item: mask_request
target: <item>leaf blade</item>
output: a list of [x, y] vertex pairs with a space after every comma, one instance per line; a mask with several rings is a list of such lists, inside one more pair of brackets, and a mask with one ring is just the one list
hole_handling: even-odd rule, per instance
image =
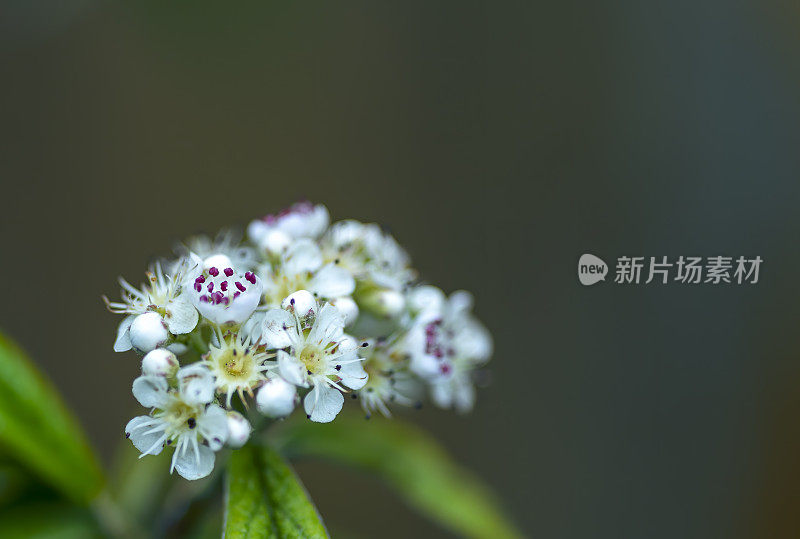
[[38, 371], [18, 345], [0, 332], [0, 444], [7, 453], [22, 463], [74, 502], [84, 504], [90, 501], [100, 490], [103, 480], [99, 465], [77, 421], [64, 404], [54, 386]]
[[288, 425], [279, 436], [278, 443], [288, 456], [327, 458], [370, 472], [380, 477], [398, 492], [414, 508], [453, 531], [468, 537], [481, 538], [515, 538], [523, 536], [503, 514], [493, 494], [472, 474], [453, 463], [442, 448], [428, 435], [418, 428], [395, 420], [374, 420], [366, 424], [364, 420], [340, 415], [333, 423], [323, 425], [304, 423]]
[[266, 447], [248, 446], [233, 452], [230, 460], [227, 486], [224, 537], [232, 539], [291, 538], [328, 538], [328, 534], [316, 509], [293, 471], [274, 450]]

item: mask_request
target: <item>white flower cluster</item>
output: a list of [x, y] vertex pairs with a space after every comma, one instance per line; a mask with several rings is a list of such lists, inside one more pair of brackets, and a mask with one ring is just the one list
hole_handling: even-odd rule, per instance
[[139, 290], [121, 278], [122, 302], [106, 302], [110, 311], [127, 315], [119, 327], [114, 349], [119, 352], [132, 349], [142, 355], [142, 375], [133, 382], [133, 395], [151, 413], [131, 419], [124, 431], [142, 455], [159, 454], [166, 446], [173, 446], [172, 468], [188, 480], [207, 476], [213, 469], [216, 451], [225, 446], [240, 447], [248, 441], [253, 427], [243, 414], [249, 410], [248, 398], [254, 400], [257, 411], [270, 418], [284, 418], [293, 412], [303, 392], [303, 408], [310, 421], [331, 422], [342, 409], [346, 392], [359, 401], [368, 416], [376, 410], [389, 417], [391, 405], [418, 406], [427, 392], [438, 406], [468, 412], [475, 401], [472, 373], [490, 358], [493, 343], [488, 332], [471, 314], [472, 297], [462, 290], [447, 297], [440, 289], [419, 283], [406, 252], [378, 225], [346, 220], [330, 224], [326, 207], [301, 201], [276, 215], [269, 215], [250, 224], [245, 242], [225, 233], [215, 240], [196, 238], [179, 247], [177, 259], [154, 264]]

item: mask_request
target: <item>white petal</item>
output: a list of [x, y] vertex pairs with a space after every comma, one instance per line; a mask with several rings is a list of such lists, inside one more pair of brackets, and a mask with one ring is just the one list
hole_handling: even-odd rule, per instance
[[129, 315], [121, 322], [118, 328], [116, 340], [114, 344], [114, 352], [123, 352], [132, 349], [129, 330], [132, 323], [136, 316], [134, 315]]
[[192, 405], [209, 403], [213, 400], [215, 387], [213, 375], [205, 365], [196, 363], [180, 369], [177, 374], [178, 384], [179, 389], [182, 399], [188, 404]]
[[471, 380], [467, 373], [463, 373], [463, 374], [456, 376], [453, 381], [454, 399], [455, 408], [460, 413], [465, 413], [471, 411], [474, 405], [475, 399], [475, 390]]
[[311, 272], [315, 271], [322, 265], [323, 261], [322, 255], [320, 250], [314, 242], [308, 239], [299, 239], [292, 244], [287, 251], [284, 260], [284, 268], [287, 274], [294, 275], [306, 272]]
[[[134, 418], [126, 425], [125, 430], [126, 435], [140, 452], [155, 455], [159, 454], [163, 448], [161, 440], [165, 433], [164, 428], [159, 428], [167, 426], [162, 420], [156, 419], [149, 416], [139, 416]], [[158, 430], [150, 432], [157, 428]]]
[[341, 369], [334, 373], [341, 378], [341, 382], [349, 388], [355, 390], [361, 389], [368, 382], [368, 376], [362, 365], [362, 361], [357, 361], [341, 365]]
[[144, 406], [150, 408], [156, 408], [163, 407], [167, 397], [168, 384], [165, 378], [161, 376], [140, 376], [133, 381], [132, 392], [135, 398]]
[[213, 404], [208, 406], [204, 414], [198, 418], [198, 423], [197, 427], [201, 436], [208, 442], [210, 448], [214, 451], [218, 451], [227, 440], [228, 432], [227, 414], [220, 406]]
[[408, 292], [407, 301], [408, 305], [415, 313], [432, 311], [437, 312], [441, 312], [445, 302], [445, 295], [441, 290], [433, 286], [428, 285], [416, 286]]
[[181, 454], [177, 454], [174, 460], [175, 470], [183, 477], [189, 480], [196, 480], [208, 476], [213, 469], [215, 460], [215, 453], [209, 447], [202, 445], [198, 445], [198, 452], [195, 453], [194, 447], [190, 445]]
[[186, 294], [182, 294], [168, 304], [166, 308], [167, 313], [164, 318], [171, 333], [176, 335], [189, 333], [195, 328], [198, 322], [199, 316], [197, 311]]
[[306, 378], [306, 366], [296, 358], [280, 349], [277, 354], [277, 361], [281, 377], [288, 382], [297, 386], [304, 387], [309, 387]]
[[491, 335], [485, 327], [476, 320], [472, 319], [466, 322], [462, 327], [457, 330], [453, 339], [453, 343], [457, 357], [467, 359], [476, 364], [481, 364], [487, 361], [491, 357], [493, 350], [493, 343]]
[[352, 275], [345, 269], [332, 263], [329, 263], [317, 272], [310, 282], [311, 291], [324, 298], [332, 298], [342, 296], [348, 296], [354, 292], [355, 288], [355, 281]]
[[294, 343], [297, 337], [298, 330], [296, 327], [296, 318], [286, 311], [281, 309], [272, 309], [265, 313], [262, 329], [261, 342], [265, 344], [268, 348], [278, 349], [287, 347]]
[[332, 421], [341, 410], [344, 402], [344, 398], [341, 392], [322, 382], [314, 386], [313, 390], [307, 394], [304, 400], [304, 409], [311, 420], [316, 422], [325, 423]]
[[447, 301], [448, 316], [454, 317], [468, 315], [472, 308], [474, 301], [472, 294], [464, 290], [460, 290], [452, 293]]
[[326, 303], [320, 310], [313, 327], [307, 338], [309, 342], [320, 343], [337, 342], [342, 336], [345, 323], [344, 315], [333, 305]]

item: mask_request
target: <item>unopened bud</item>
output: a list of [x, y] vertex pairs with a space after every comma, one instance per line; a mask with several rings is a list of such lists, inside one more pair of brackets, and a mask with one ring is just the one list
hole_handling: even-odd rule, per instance
[[247, 419], [239, 413], [231, 410], [227, 415], [228, 434], [227, 443], [228, 446], [235, 449], [242, 447], [248, 440], [252, 431], [252, 427]]
[[258, 391], [256, 398], [257, 409], [263, 414], [269, 417], [279, 418], [288, 416], [294, 409], [298, 401], [298, 398], [295, 386], [287, 382], [279, 377], [268, 379]]
[[179, 363], [175, 354], [164, 348], [156, 348], [145, 355], [142, 360], [142, 371], [144, 375], [169, 377], [174, 375], [179, 367]]
[[147, 312], [136, 317], [130, 327], [130, 334], [131, 344], [134, 349], [141, 353], [147, 353], [165, 344], [169, 338], [169, 333], [165, 324], [162, 318], [158, 313], [152, 312]]

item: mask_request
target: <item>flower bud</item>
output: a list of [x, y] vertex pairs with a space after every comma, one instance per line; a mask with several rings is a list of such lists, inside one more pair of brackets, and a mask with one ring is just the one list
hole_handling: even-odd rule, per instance
[[223, 254], [215, 254], [207, 257], [203, 260], [203, 269], [208, 269], [212, 267], [223, 268], [232, 267], [233, 265], [232, 261], [227, 255]]
[[174, 375], [179, 367], [179, 363], [175, 354], [164, 348], [156, 348], [146, 354], [142, 360], [142, 371], [144, 375], [153, 376], [160, 376], [169, 377]]
[[271, 230], [266, 233], [263, 236], [260, 243], [262, 247], [272, 254], [279, 254], [288, 248], [292, 241], [290, 236], [284, 232], [279, 230]]
[[141, 353], [147, 353], [166, 343], [169, 338], [169, 333], [163, 320], [159, 314], [154, 312], [147, 312], [136, 317], [130, 327], [130, 334], [131, 344], [134, 349]]
[[227, 412], [228, 437], [227, 440], [227, 445], [232, 448], [237, 449], [243, 446], [248, 440], [252, 431], [252, 427], [247, 419], [239, 413], [234, 411]]
[[298, 318], [302, 319], [310, 315], [315, 316], [317, 304], [313, 295], [309, 292], [305, 290], [299, 290], [286, 297], [282, 302], [281, 307], [285, 310], [296, 313]]
[[405, 299], [401, 293], [397, 291], [389, 289], [382, 289], [378, 288], [367, 292], [360, 296], [361, 303], [366, 309], [380, 316], [389, 317], [394, 317], [400, 314], [405, 306]]
[[298, 401], [298, 398], [295, 386], [287, 382], [283, 378], [278, 377], [267, 380], [258, 391], [256, 398], [257, 409], [263, 414], [269, 417], [279, 418], [288, 416], [294, 409]]
[[350, 296], [346, 296], [338, 298], [330, 300], [330, 303], [336, 307], [345, 317], [345, 321], [346, 325], [352, 325], [358, 317], [359, 311], [358, 305], [356, 303]]

